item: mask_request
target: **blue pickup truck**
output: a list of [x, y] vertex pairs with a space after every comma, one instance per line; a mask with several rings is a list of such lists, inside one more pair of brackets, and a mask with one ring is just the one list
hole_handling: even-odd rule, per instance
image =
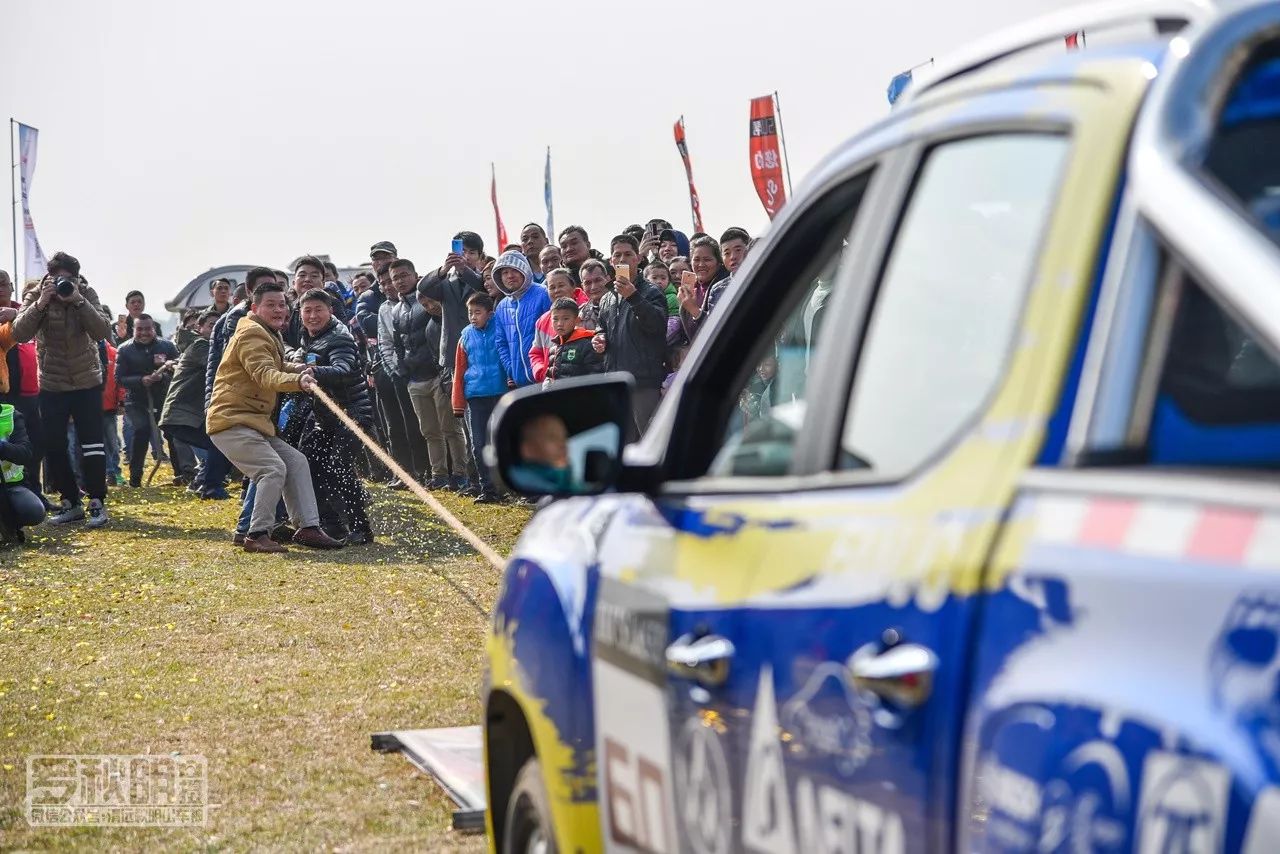
[[[1280, 3], [1120, 2], [1086, 12], [1066, 11], [977, 45], [914, 84], [886, 119], [842, 146], [812, 174], [744, 264], [642, 440], [624, 447], [630, 392], [628, 377], [608, 374], [507, 396], [496, 415], [488, 455], [507, 484], [520, 485], [531, 425], [560, 420], [570, 472], [524, 532], [507, 566], [488, 642], [484, 727], [491, 845], [505, 851], [796, 852], [1011, 851], [1278, 852], [1280, 840]], [[1086, 50], [1063, 50], [1063, 33], [1089, 30]]]

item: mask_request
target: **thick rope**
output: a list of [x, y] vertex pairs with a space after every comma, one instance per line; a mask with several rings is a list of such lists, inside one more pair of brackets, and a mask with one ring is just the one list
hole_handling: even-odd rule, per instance
[[347, 412], [336, 404], [317, 384], [312, 391], [313, 395], [338, 417], [347, 428], [422, 501], [456, 533], [465, 540], [483, 557], [496, 568], [502, 570], [507, 562], [501, 555], [461, 522], [437, 499], [411, 476], [404, 471], [387, 452], [374, 441]]

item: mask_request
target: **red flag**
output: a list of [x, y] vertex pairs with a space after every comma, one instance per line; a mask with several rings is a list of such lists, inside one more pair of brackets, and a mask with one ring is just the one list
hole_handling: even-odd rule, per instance
[[697, 233], [703, 231], [699, 199], [692, 175], [691, 163], [685, 137], [685, 130], [683, 116], [674, 124], [674, 133], [676, 145], [683, 161], [688, 181], [694, 229]]
[[770, 219], [773, 219], [786, 200], [779, 146], [778, 130], [773, 95], [752, 98], [750, 105], [750, 165], [752, 177], [758, 195]]
[[494, 211], [498, 242], [498, 252], [494, 254], [499, 256], [508, 244], [508, 239], [499, 209], [496, 187], [496, 170], [493, 163], [491, 163], [491, 199]]
[[1074, 50], [1079, 48], [1083, 45], [1081, 40], [1082, 32], [1080, 31], [1068, 34], [1064, 38], [1067, 50]]

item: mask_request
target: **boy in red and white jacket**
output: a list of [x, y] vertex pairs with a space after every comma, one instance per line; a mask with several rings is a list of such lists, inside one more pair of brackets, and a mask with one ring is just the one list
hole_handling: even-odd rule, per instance
[[[549, 309], [536, 320], [534, 342], [530, 350], [530, 364], [536, 382], [541, 383], [546, 379], [551, 347], [556, 334], [552, 326], [551, 314], [553, 309]], [[553, 308], [558, 299], [572, 298], [578, 306], [587, 301], [586, 293], [576, 286], [568, 268], [557, 268], [547, 274], [544, 283], [548, 291]]]

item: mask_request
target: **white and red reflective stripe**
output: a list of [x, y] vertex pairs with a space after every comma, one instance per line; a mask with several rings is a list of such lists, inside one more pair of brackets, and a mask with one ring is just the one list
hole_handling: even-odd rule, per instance
[[1200, 505], [1166, 500], [1060, 495], [1043, 495], [1033, 501], [1034, 540], [1041, 543], [1113, 550], [1125, 554], [1175, 560], [1280, 569], [1280, 513], [1217, 505]]

